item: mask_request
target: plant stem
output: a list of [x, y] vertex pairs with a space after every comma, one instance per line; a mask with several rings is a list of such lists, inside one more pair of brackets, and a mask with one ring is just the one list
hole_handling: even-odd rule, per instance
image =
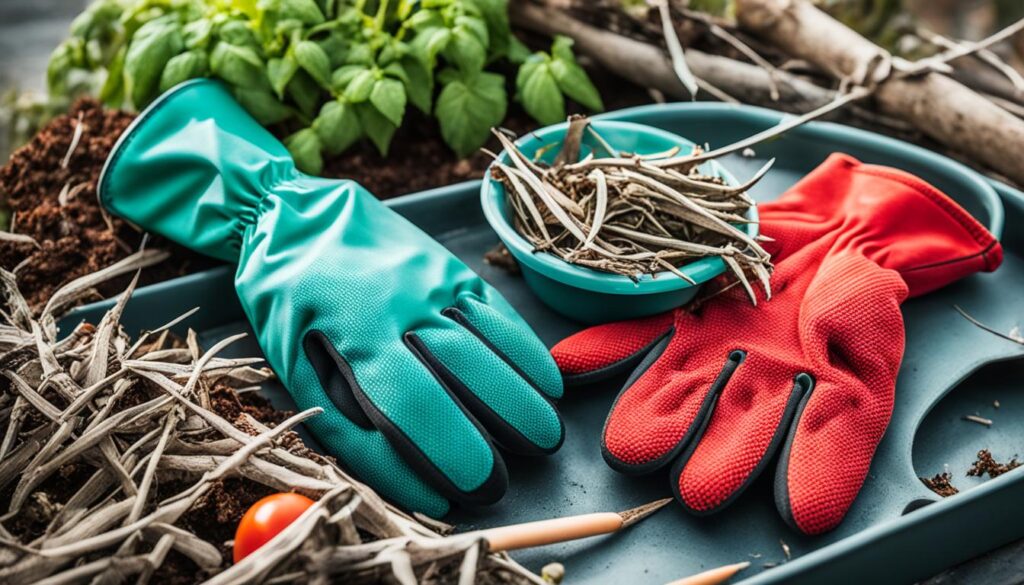
[[374, 28], [375, 32], [382, 32], [386, 18], [389, 2], [389, 0], [381, 0], [375, 17]]

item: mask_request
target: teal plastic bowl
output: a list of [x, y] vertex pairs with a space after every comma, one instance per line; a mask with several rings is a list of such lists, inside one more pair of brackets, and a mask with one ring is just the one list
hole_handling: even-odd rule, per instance
[[[549, 253], [539, 252], [512, 227], [504, 186], [488, 174], [481, 187], [481, 202], [486, 219], [520, 265], [526, 283], [540, 300], [561, 314], [583, 323], [594, 324], [657, 314], [683, 305], [695, 296], [703, 283], [726, 271], [725, 263], [718, 257], [700, 259], [679, 268], [697, 284], [691, 284], [667, 271], [642, 276], [637, 283], [627, 277], [603, 272], [568, 263]], [[694, 143], [677, 135], [641, 124], [613, 121], [592, 121], [592, 127], [614, 148], [628, 153], [647, 154], [663, 152], [678, 146], [682, 155], [693, 151]], [[527, 157], [532, 159], [538, 150], [545, 148], [541, 160], [551, 163], [559, 152], [568, 124], [563, 123], [538, 130], [515, 142]], [[732, 186], [740, 183], [716, 161], [709, 161], [700, 168], [705, 174], [718, 176]], [[591, 133], [584, 133], [581, 157], [593, 151], [596, 156], [608, 156]], [[753, 238], [759, 232], [756, 222], [739, 227]], [[505, 151], [498, 155], [498, 163], [511, 164]], [[756, 208], [752, 207], [745, 217], [757, 222]]]

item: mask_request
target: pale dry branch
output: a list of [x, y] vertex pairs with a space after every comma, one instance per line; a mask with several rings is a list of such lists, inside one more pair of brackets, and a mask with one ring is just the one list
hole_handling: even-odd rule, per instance
[[[159, 260], [164, 253], [144, 250], [111, 269], [76, 280], [54, 294], [38, 319], [31, 314], [11, 273], [0, 273], [6, 301], [5, 323], [0, 324], [0, 424], [5, 428], [0, 446], [0, 490], [14, 485], [6, 512], [0, 519], [0, 582], [105, 583], [129, 579], [141, 583], [156, 582], [174, 553], [192, 560], [213, 583], [272, 582], [391, 578], [413, 578], [425, 583], [446, 583], [459, 574], [465, 583], [539, 583], [538, 578], [501, 555], [485, 554], [462, 537], [446, 537], [387, 503], [330, 461], [304, 449], [291, 428], [318, 413], [320, 409], [305, 410], [274, 426], [246, 414], [229, 421], [217, 411], [205, 392], [215, 384], [242, 387], [266, 381], [271, 371], [252, 367], [260, 360], [219, 358], [216, 353], [236, 338], [228, 338], [203, 353], [197, 343], [169, 347], [169, 329], [191, 312], [132, 342], [118, 322], [131, 295], [131, 286], [97, 326], [81, 325], [63, 339], [56, 339], [55, 321], [62, 311], [100, 282]], [[318, 500], [312, 509], [265, 548], [231, 567], [221, 555], [222, 542], [213, 542], [182, 524], [182, 518], [201, 503], [213, 487], [230, 479], [277, 491], [296, 490]], [[72, 468], [88, 470], [61, 500], [54, 488]]]

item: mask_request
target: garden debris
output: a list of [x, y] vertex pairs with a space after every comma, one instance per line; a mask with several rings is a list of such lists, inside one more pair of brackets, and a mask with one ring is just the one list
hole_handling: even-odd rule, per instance
[[[746, 193], [771, 168], [769, 162], [747, 184], [728, 186], [721, 178], [704, 174], [699, 165], [713, 155], [698, 148], [691, 154], [678, 155], [673, 151], [655, 154], [623, 153], [612, 150], [583, 116], [571, 119], [563, 146], [553, 165], [528, 159], [505, 133], [494, 131], [511, 163], [494, 163], [491, 176], [502, 182], [512, 211], [514, 228], [534, 246], [535, 251], [551, 253], [567, 262], [635, 279], [666, 270], [690, 282], [694, 282], [678, 268], [703, 257], [720, 257], [756, 305], [751, 279], [762, 284], [766, 298], [770, 298], [769, 276], [772, 268], [768, 254], [755, 239], [738, 227], [751, 222], [744, 215], [755, 204]], [[607, 151], [605, 158], [592, 153], [580, 161], [580, 143], [584, 131], [590, 132]]]
[[[987, 474], [990, 478], [995, 478], [1022, 465], [1015, 456], [1008, 463], [998, 463], [988, 449], [983, 449], [978, 452], [976, 460], [966, 472], [966, 476], [981, 477]], [[950, 472], [946, 471], [931, 478], [920, 477], [921, 481], [932, 491], [942, 497], [948, 497], [959, 493], [959, 489], [952, 485]]]
[[923, 477], [919, 478], [931, 491], [942, 497], [948, 497], [959, 493], [959, 489], [952, 485], [951, 481], [952, 475], [948, 472], [942, 472], [930, 478]]
[[1003, 464], [997, 462], [992, 455], [990, 451], [986, 449], [981, 449], [977, 455], [977, 459], [967, 472], [967, 476], [982, 477], [986, 474], [991, 478], [995, 478], [1014, 469], [1021, 466], [1021, 462], [1015, 457], [1008, 462]]
[[976, 423], [987, 427], [991, 427], [994, 422], [990, 419], [986, 418], [976, 415], [966, 415], [962, 417], [963, 420]]
[[[116, 140], [133, 119], [132, 115], [114, 110], [104, 110], [97, 101], [82, 99], [74, 105], [69, 114], [55, 118], [26, 145], [15, 152], [0, 172], [0, 195], [12, 212], [9, 235], [0, 239], [0, 267], [15, 272], [31, 309], [38, 312], [59, 286], [74, 279], [109, 266], [133, 253], [140, 245], [143, 236], [124, 221], [107, 215], [98, 202], [96, 188], [101, 169]], [[182, 275], [194, 268], [212, 265], [211, 261], [201, 259], [191, 252], [167, 242], [154, 242], [149, 246], [170, 250], [171, 259], [146, 271], [140, 282], [144, 284]], [[130, 274], [97, 285], [99, 296], [110, 297], [124, 289]], [[84, 302], [97, 298], [87, 296], [80, 300]]]
[[967, 320], [977, 327], [1004, 339], [1015, 343], [1024, 345], [1024, 339], [1021, 335], [1019, 327], [1015, 326], [1007, 333], [1003, 333], [983, 323], [975, 318], [958, 305], [954, 305], [954, 309], [960, 313]]
[[484, 261], [488, 264], [494, 266], [511, 274], [518, 274], [521, 272], [517, 262], [503, 243], [500, 242], [484, 254]]
[[780, 538], [779, 542], [787, 562], [792, 558], [791, 550], [788, 544]]
[[[88, 274], [55, 292], [35, 319], [10, 272], [0, 272], [6, 306], [0, 324], [0, 421], [4, 430], [0, 445], [0, 533], [0, 582], [153, 581], [163, 583], [297, 581], [448, 583], [458, 574], [462, 583], [543, 583], [505, 555], [487, 554], [485, 541], [463, 536], [441, 537], [426, 525], [386, 504], [372, 490], [348, 476], [326, 457], [311, 457], [292, 428], [320, 412], [319, 407], [294, 414], [273, 412], [248, 389], [272, 376], [258, 358], [221, 358], [218, 353], [243, 335], [226, 338], [204, 353], [193, 343], [176, 342], [163, 326], [132, 341], [118, 322], [139, 276], [96, 326], [83, 323], [61, 339], [55, 325], [64, 309], [99, 277]], [[235, 525], [249, 505], [271, 492], [290, 490], [318, 499], [311, 512], [284, 530], [259, 553], [229, 567], [226, 559]]]
[[544, 566], [541, 571], [541, 576], [545, 583], [552, 585], [558, 585], [563, 581], [565, 574], [565, 566], [555, 561]]

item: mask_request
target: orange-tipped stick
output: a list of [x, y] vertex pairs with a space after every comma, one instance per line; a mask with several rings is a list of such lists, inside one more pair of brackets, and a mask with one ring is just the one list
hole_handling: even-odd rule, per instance
[[615, 532], [632, 525], [649, 516], [670, 502], [671, 497], [621, 512], [596, 513], [538, 521], [483, 530], [477, 533], [488, 541], [490, 552], [496, 552], [521, 549], [567, 541]]
[[668, 585], [717, 585], [723, 583], [731, 578], [737, 573], [749, 567], [750, 562], [741, 562], [716, 568], [669, 583]]

